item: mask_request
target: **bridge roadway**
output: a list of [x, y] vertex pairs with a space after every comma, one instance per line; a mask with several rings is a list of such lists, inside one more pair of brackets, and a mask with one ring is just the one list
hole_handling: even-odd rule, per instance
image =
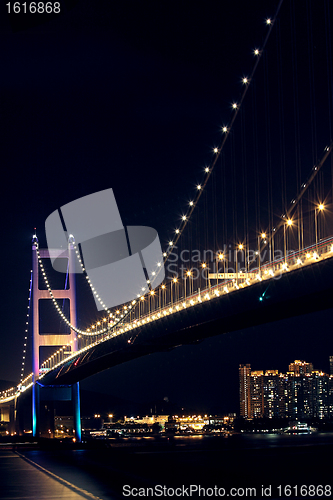
[[72, 384], [108, 368], [139, 357], [157, 352], [167, 351], [181, 345], [195, 343], [209, 337], [287, 318], [326, 309], [333, 308], [333, 258], [330, 258], [284, 273], [278, 277], [263, 280], [252, 285], [197, 304], [193, 307], [181, 309], [176, 313], [162, 317], [158, 320], [143, 325], [90, 347], [87, 351], [71, 358], [64, 364], [46, 373], [40, 381], [43, 386]]

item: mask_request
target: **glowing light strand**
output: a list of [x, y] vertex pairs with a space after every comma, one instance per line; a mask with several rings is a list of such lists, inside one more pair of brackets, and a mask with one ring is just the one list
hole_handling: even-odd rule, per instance
[[27, 309], [25, 328], [24, 339], [22, 358], [21, 368], [20, 381], [20, 385], [22, 385], [23, 381], [25, 365], [26, 358], [27, 344], [28, 335], [30, 319], [31, 304], [32, 284], [32, 280], [33, 272], [31, 269], [30, 276], [29, 289], [29, 293]]

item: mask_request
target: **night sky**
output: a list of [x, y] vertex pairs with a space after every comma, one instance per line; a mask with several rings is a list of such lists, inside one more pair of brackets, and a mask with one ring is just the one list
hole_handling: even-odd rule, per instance
[[[65, 203], [103, 189], [113, 188], [124, 225], [150, 225], [158, 230], [163, 247], [168, 239], [167, 229], [174, 226], [177, 217], [202, 176], [203, 166], [211, 161], [213, 148], [220, 142], [220, 127], [231, 118], [230, 102], [239, 97], [242, 88], [241, 79], [253, 67], [253, 49], [261, 45], [267, 32], [265, 18], [274, 16], [278, 2], [274, 0], [203, 2], [118, 2], [81, 0], [61, 2], [63, 13], [48, 20], [8, 16], [3, 5], [1, 13], [1, 74], [0, 84], [2, 184], [1, 192], [2, 233], [1, 258], [2, 266], [0, 380], [19, 381], [31, 263], [31, 241], [35, 226], [42, 248], [45, 244], [44, 222], [49, 214]], [[198, 345], [178, 348], [170, 353], [157, 354], [128, 363], [93, 377], [82, 383], [82, 387], [93, 388], [127, 399], [139, 401], [167, 398], [177, 404], [209, 411], [238, 411], [238, 363], [251, 363], [254, 369], [278, 369], [284, 373], [295, 358], [314, 363], [315, 369], [329, 370], [328, 356], [333, 353], [331, 336], [332, 310], [325, 312], [211, 338]], [[314, 36], [320, 32], [329, 1], [306, 2], [311, 10]], [[280, 31], [290, 37], [289, 15], [291, 6], [298, 2], [285, 0], [280, 13]], [[329, 140], [330, 132], [319, 119], [317, 134], [319, 152]], [[306, 14], [298, 11], [300, 23]], [[92, 310], [91, 319], [95, 319], [96, 311]]]

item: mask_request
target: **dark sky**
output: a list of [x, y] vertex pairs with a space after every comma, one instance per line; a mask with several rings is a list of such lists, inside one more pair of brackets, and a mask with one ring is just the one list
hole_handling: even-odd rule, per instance
[[[1, 187], [2, 232], [1, 259], [2, 264], [0, 379], [17, 380], [20, 369], [31, 262], [31, 238], [35, 226], [42, 246], [45, 245], [44, 222], [50, 213], [65, 203], [103, 189], [113, 188], [124, 224], [153, 226], [158, 230], [163, 246], [168, 239], [167, 228], [175, 225], [175, 218], [201, 178], [203, 166], [212, 160], [212, 148], [220, 142], [220, 127], [231, 120], [230, 104], [242, 91], [241, 78], [249, 73], [253, 65], [253, 49], [261, 45], [267, 32], [265, 19], [274, 15], [278, 1], [273, 0], [202, 2], [118, 2], [81, 0], [76, 2], [61, 2], [62, 13], [52, 19], [8, 16], [2, 5], [0, 38], [2, 47], [0, 58], [2, 76], [0, 84], [2, 182]], [[206, 407], [220, 406], [225, 411], [238, 411], [238, 363], [252, 363], [254, 368], [287, 370], [287, 363], [299, 358], [314, 362], [316, 368], [328, 371], [328, 356], [333, 353], [328, 327], [332, 317], [331, 312], [300, 318], [214, 338], [196, 346], [180, 348], [171, 353], [152, 356], [118, 367], [83, 383], [89, 388], [98, 381], [100, 387], [115, 395], [137, 400], [168, 397], [179, 404]], [[298, 46], [308, 43], [300, 25], [310, 22], [315, 57], [320, 50], [327, 1], [306, 2], [310, 15], [296, 2], [284, 0], [277, 33], [272, 32], [272, 38], [286, 51], [291, 39], [290, 11], [297, 5]], [[321, 152], [330, 136], [326, 120], [317, 119], [316, 147]], [[283, 60], [284, 81], [291, 83], [290, 60]], [[292, 113], [293, 103], [285, 93], [285, 114]], [[308, 55], [298, 55], [298, 68], [307, 63]], [[257, 82], [258, 90], [266, 75], [259, 73]], [[318, 77], [316, 91], [320, 95], [322, 82]], [[322, 72], [328, 69], [323, 55]], [[304, 167], [305, 173], [312, 164], [312, 158]], [[319, 110], [323, 104], [317, 99], [316, 104]], [[279, 52], [272, 46], [271, 53]]]

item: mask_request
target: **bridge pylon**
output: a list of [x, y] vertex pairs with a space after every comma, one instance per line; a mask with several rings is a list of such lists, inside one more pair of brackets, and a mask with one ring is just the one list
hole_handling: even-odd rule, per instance
[[[73, 404], [73, 412], [74, 428], [76, 441], [81, 441], [80, 393], [79, 388], [79, 382], [69, 386], [43, 386], [42, 380], [40, 380], [40, 347], [47, 346], [61, 346], [68, 344], [72, 353], [78, 351], [78, 341], [76, 332], [71, 329], [69, 333], [40, 333], [40, 300], [51, 300], [50, 294], [48, 290], [39, 288], [39, 273], [38, 254], [41, 259], [50, 259], [59, 257], [68, 259], [68, 288], [51, 290], [55, 299], [65, 299], [69, 300], [70, 322], [73, 327], [77, 327], [76, 308], [75, 273], [70, 272], [75, 269], [74, 261], [75, 257], [73, 243], [69, 242], [67, 251], [52, 249], [39, 249], [37, 254], [37, 247], [38, 241], [35, 236], [32, 245], [32, 267], [33, 271], [32, 294], [32, 365], [33, 376], [32, 399], [32, 426], [33, 436], [37, 437], [40, 436], [42, 419], [41, 412], [42, 402], [47, 401], [72, 400]], [[53, 426], [54, 415], [51, 415], [49, 425]], [[51, 428], [49, 433], [53, 434]]]

